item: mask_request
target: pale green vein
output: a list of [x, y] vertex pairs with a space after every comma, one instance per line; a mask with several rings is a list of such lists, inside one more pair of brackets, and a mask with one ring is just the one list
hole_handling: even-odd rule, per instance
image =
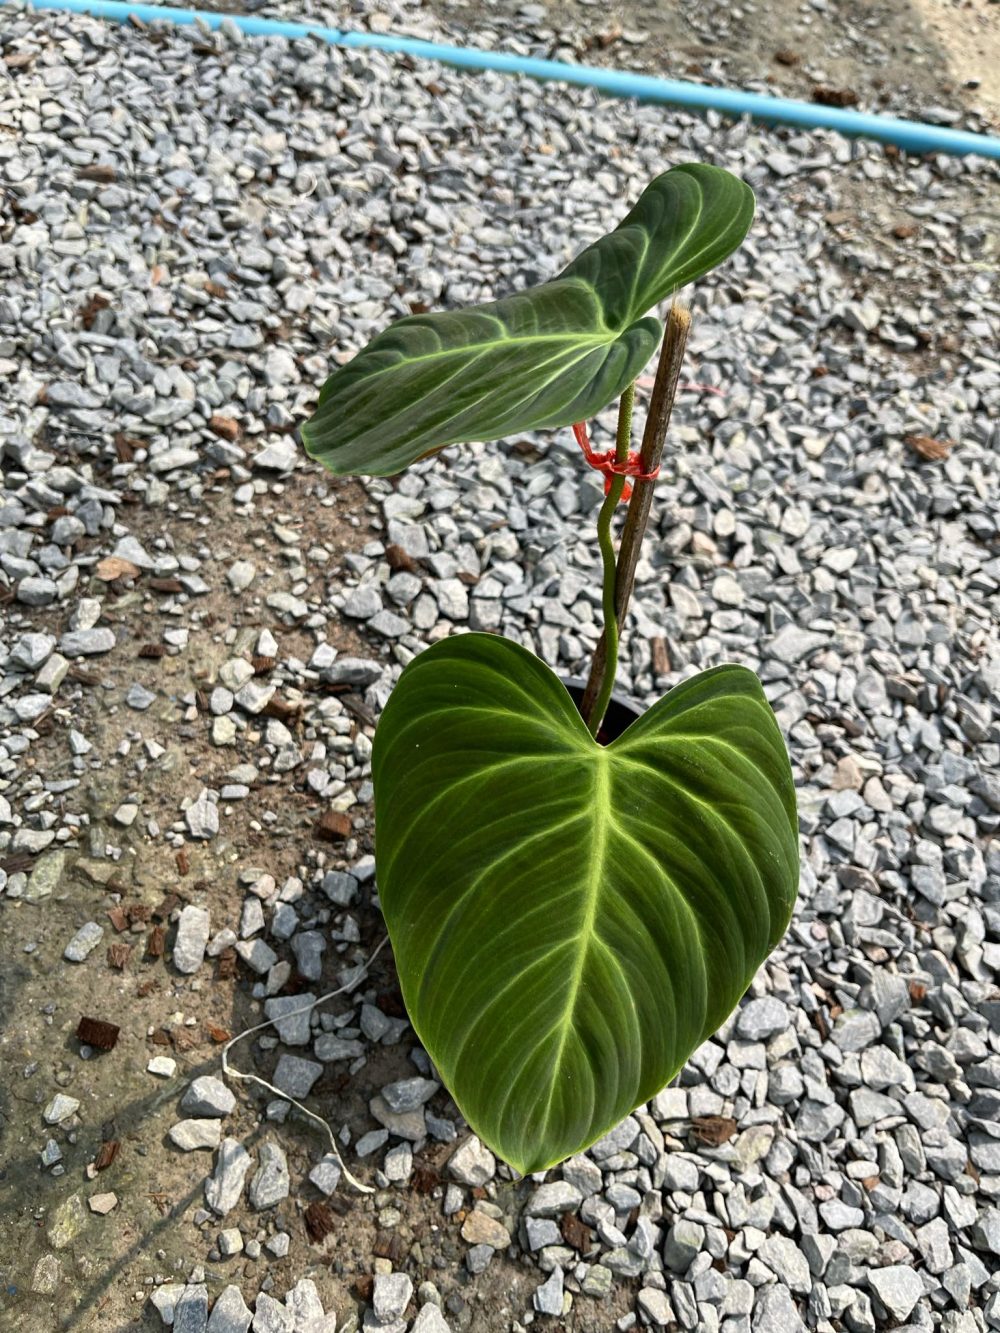
[[692, 928], [699, 947], [695, 954], [701, 962], [703, 971], [706, 952], [701, 923], [691, 903], [676, 883], [665, 865], [654, 856], [651, 851], [620, 822], [620, 818], [612, 810], [610, 817], [615, 833], [634, 847], [651, 866], [655, 877], [668, 885]]
[[523, 430], [565, 424], [601, 410], [636, 374], [661, 332], [650, 311], [673, 290], [719, 264], [738, 245], [753, 218], [751, 190], [730, 173], [706, 164], [685, 164], [669, 170], [652, 181], [619, 228], [590, 245], [553, 280], [478, 307], [407, 318], [379, 334], [347, 364], [334, 371], [321, 393], [317, 412], [302, 430], [309, 451], [336, 474], [387, 475], [444, 445], [489, 439]]
[[[544, 360], [533, 359], [532, 366], [534, 378], [522, 395], [504, 404], [504, 415], [508, 416], [526, 403], [533, 400], [599, 347], [613, 348], [619, 337], [582, 339], [578, 336], [559, 335], [559, 341], [569, 344], [567, 349]], [[498, 343], [476, 344], [470, 356], [471, 345], [434, 354], [428, 358], [409, 358], [393, 366], [374, 371], [364, 379], [367, 383], [390, 370], [408, 369], [424, 359], [441, 360], [450, 357], [462, 357], [461, 362], [455, 369], [449, 369], [435, 385], [435, 394], [443, 402], [450, 402], [447, 390], [451, 382], [475, 372], [477, 363], [491, 353], [496, 354], [521, 342], [547, 342], [556, 340], [556, 335], [541, 335], [528, 339], [505, 338]], [[440, 447], [446, 447], [449, 425], [478, 408], [478, 404], [458, 403], [452, 411], [434, 417], [427, 421], [424, 433], [431, 432], [441, 441]], [[403, 400], [395, 412], [379, 414], [375, 429], [380, 435], [391, 429], [397, 420], [408, 418], [412, 413], [412, 403]], [[557, 371], [546, 378], [543, 373], [555, 363]]]
[[[484, 759], [482, 768], [477, 772], [461, 774], [445, 785], [428, 800], [422, 800], [417, 804], [415, 813], [409, 824], [398, 833], [400, 846], [405, 845], [407, 838], [421, 820], [431, 816], [439, 805], [455, 799], [456, 791], [465, 789], [471, 785], [478, 785], [484, 780], [493, 780], [499, 772], [511, 768], [519, 770], [534, 763], [552, 764], [552, 755], [527, 753], [499, 762]], [[428, 756], [427, 763], [437, 763], [436, 756]]]
[[477, 1032], [479, 1024], [484, 1015], [492, 1010], [502, 1011], [504, 997], [518, 987], [523, 988], [526, 979], [534, 969], [542, 965], [555, 954], [567, 948], [572, 942], [564, 939], [559, 941], [544, 951], [538, 958], [524, 963], [522, 969], [514, 974], [501, 988], [491, 994], [489, 1005], [482, 1010], [469, 1021], [457, 1045], [449, 1053], [447, 1064], [442, 1067], [442, 1072], [453, 1072], [460, 1063], [462, 1055], [468, 1042]]
[[[606, 853], [608, 824], [606, 814], [611, 797], [609, 765], [605, 757], [605, 762], [597, 763], [594, 768], [595, 784], [592, 808], [594, 835], [594, 845], [589, 858], [589, 877], [582, 891], [584, 899], [584, 913], [582, 926], [577, 937], [577, 956], [567, 992], [567, 998], [562, 1017], [559, 1043], [553, 1062], [554, 1069], [559, 1069], [568, 1034], [572, 1027], [572, 1021], [591, 943], [600, 895]], [[551, 1108], [552, 1088], [550, 1083], [546, 1122]]]
[[450, 923], [465, 902], [482, 884], [487, 877], [496, 873], [497, 869], [512, 857], [522, 853], [529, 846], [542, 839], [549, 838], [563, 829], [587, 819], [587, 812], [578, 812], [566, 819], [545, 826], [533, 834], [516, 842], [509, 848], [491, 861], [473, 878], [456, 899], [451, 902], [435, 942], [428, 949], [428, 978], [432, 973], [436, 955]]
[[721, 824], [729, 832], [733, 843], [741, 852], [755, 874], [766, 901], [767, 894], [762, 873], [754, 860], [747, 853], [743, 834], [731, 821], [720, 806], [718, 799], [713, 803], [698, 795], [680, 781], [673, 777], [662, 767], [658, 768], [649, 762], [630, 755], [627, 762], [644, 769], [656, 780], [665, 783], [704, 810], [707, 822]]
[[[575, 349], [582, 343], [590, 343], [594, 348], [615, 342], [620, 334], [610, 331], [607, 335], [581, 333], [573, 331], [527, 335], [512, 335], [506, 332], [498, 339], [474, 343], [459, 344], [453, 347], [441, 347], [438, 351], [416, 356], [400, 351], [399, 360], [366, 372], [363, 379], [367, 382], [377, 379], [381, 376], [430, 361], [438, 362], [451, 357], [466, 357], [471, 363], [482, 353], [518, 345], [533, 346], [539, 343], [551, 342], [564, 343]], [[380, 337], [387, 337], [393, 333], [403, 334], [405, 329], [390, 325]], [[405, 330], [406, 334], [428, 328], [425, 324], [420, 326], [408, 325]], [[468, 313], [473, 313], [478, 317], [486, 314], [484, 307], [472, 307]], [[369, 345], [372, 352], [379, 351], [400, 350], [377, 347], [373, 344]]]
[[[373, 767], [376, 795], [378, 881], [404, 995], [414, 1026], [468, 1122], [487, 1144], [523, 1172], [538, 1171], [587, 1146], [665, 1082], [734, 1005], [787, 919], [796, 888], [797, 843], [791, 777], [776, 724], [746, 673], [708, 677], [679, 688], [675, 716], [711, 703], [678, 730], [650, 725], [641, 743], [621, 749], [594, 745], [551, 672], [519, 645], [476, 634], [438, 643], [405, 669], [378, 727]], [[466, 715], [446, 705], [463, 691], [474, 703]]]

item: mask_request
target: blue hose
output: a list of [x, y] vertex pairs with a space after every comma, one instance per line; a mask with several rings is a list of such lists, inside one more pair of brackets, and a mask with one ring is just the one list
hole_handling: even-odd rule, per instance
[[596, 67], [435, 43], [405, 36], [343, 31], [315, 25], [146, 4], [133, 4], [116, 0], [34, 0], [34, 8], [86, 14], [122, 22], [133, 16], [145, 22], [164, 21], [180, 25], [202, 23], [213, 30], [229, 22], [249, 36], [296, 38], [314, 37], [335, 46], [374, 49], [438, 61], [460, 68], [495, 71], [592, 87], [606, 94], [700, 109], [711, 109], [737, 116], [748, 114], [759, 121], [834, 130], [848, 136], [863, 136], [889, 143], [913, 153], [973, 154], [1000, 160], [1000, 137], [745, 92]]

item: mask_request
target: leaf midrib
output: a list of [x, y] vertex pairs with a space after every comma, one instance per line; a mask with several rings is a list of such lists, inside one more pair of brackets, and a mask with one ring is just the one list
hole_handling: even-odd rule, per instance
[[399, 359], [385, 366], [366, 372], [363, 378], [367, 381], [377, 379], [386, 373], [397, 372], [404, 367], [415, 366], [427, 361], [439, 361], [458, 356], [472, 360], [486, 352], [493, 351], [502, 346], [525, 344], [535, 345], [548, 342], [560, 342], [570, 344], [575, 348], [584, 344], [595, 347], [615, 342], [637, 321], [633, 320], [617, 331], [608, 328], [604, 334], [586, 335], [571, 331], [552, 333], [500, 337], [485, 341], [464, 344], [417, 356], [400, 355]]
[[587, 898], [583, 922], [577, 937], [578, 950], [573, 973], [567, 992], [567, 997], [559, 1027], [559, 1043], [553, 1061], [553, 1073], [550, 1080], [545, 1122], [547, 1126], [567, 1039], [573, 1028], [573, 1020], [588, 955], [593, 942], [608, 839], [611, 786], [610, 770], [611, 756], [593, 741], [595, 782], [593, 815], [594, 845], [589, 859], [590, 871], [587, 887]]

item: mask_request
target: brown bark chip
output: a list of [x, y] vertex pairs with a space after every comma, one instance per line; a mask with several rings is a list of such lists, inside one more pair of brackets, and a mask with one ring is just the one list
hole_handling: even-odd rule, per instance
[[96, 1047], [103, 1050], [112, 1050], [116, 1044], [121, 1030], [118, 1026], [105, 1021], [84, 1016], [80, 1020], [76, 1030], [76, 1037], [83, 1044]]

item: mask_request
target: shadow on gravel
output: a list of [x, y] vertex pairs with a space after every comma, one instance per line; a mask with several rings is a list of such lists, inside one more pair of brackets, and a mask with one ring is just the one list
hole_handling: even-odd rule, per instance
[[[19, 1328], [41, 1333], [43, 1327], [82, 1331], [91, 1328], [110, 1328], [99, 1316], [105, 1295], [136, 1257], [152, 1260], [162, 1237], [204, 1193], [204, 1176], [211, 1167], [211, 1156], [201, 1153], [206, 1170], [197, 1174], [197, 1183], [183, 1195], [167, 1205], [162, 1194], [150, 1195], [150, 1201], [162, 1210], [159, 1219], [139, 1233], [124, 1252], [105, 1262], [96, 1248], [87, 1248], [88, 1268], [98, 1268], [78, 1291], [70, 1314], [53, 1313], [53, 1324], [19, 1323]], [[66, 1200], [77, 1194], [84, 1198], [88, 1183], [80, 1178], [78, 1160], [54, 1186], [63, 1186], [58, 1198], [47, 1198], [49, 1179], [41, 1175], [37, 1151], [33, 1151], [8, 1159], [0, 1175], [0, 1233], [12, 1247], [6, 1262], [12, 1262], [18, 1256], [25, 1262], [24, 1275], [28, 1282], [36, 1259], [53, 1247], [46, 1240], [40, 1248], [25, 1241], [14, 1247], [19, 1218], [23, 1226], [26, 1212], [45, 1213], [44, 1220], [37, 1224], [43, 1235]], [[218, 1061], [210, 1058], [186, 1070], [183, 1082], [177, 1080], [116, 1108], [112, 1119], [99, 1128], [101, 1137], [126, 1143], [126, 1150], [152, 1139], [159, 1145], [166, 1141], [165, 1133], [151, 1134], [151, 1122], [168, 1103], [175, 1103], [187, 1081], [202, 1074], [218, 1074]], [[13, 1135], [17, 1127], [16, 1106], [20, 1099], [9, 1097], [10, 1080], [2, 1088], [7, 1135]], [[39, 1317], [47, 1297], [25, 1291], [18, 1320], [29, 1318], [29, 1308]], [[83, 1152], [72, 1154], [74, 1158], [92, 1157], [101, 1139], [92, 1133]], [[101, 1188], [127, 1190], [127, 1185], [113, 1177], [105, 1183], [102, 1179], [90, 1192], [99, 1192]], [[248, 1148], [260, 1135], [260, 1129], [239, 1136]], [[73, 1241], [55, 1251], [60, 1258], [74, 1255]], [[5, 1003], [10, 995], [6, 982], [0, 990], [0, 1003]], [[22, 1295], [7, 1286], [7, 1297]], [[27, 1130], [33, 1139], [36, 1133], [33, 1126]], [[121, 1327], [136, 1328], [134, 1321]], [[85, 1126], [80, 1132], [81, 1138], [90, 1126]], [[159, 1318], [148, 1326], [158, 1327]]]
[[[144, 815], [167, 825], [201, 784], [216, 786], [227, 769], [253, 753], [209, 747], [206, 722], [183, 719], [183, 700], [202, 687], [226, 653], [244, 653], [264, 622], [272, 625], [289, 657], [308, 656], [309, 634], [276, 618], [236, 614], [221, 579], [199, 603], [205, 627], [226, 623], [242, 636], [236, 649], [207, 634], [198, 652], [144, 663], [136, 657], [137, 645], [158, 640], [165, 622], [157, 606], [100, 586], [120, 651], [85, 667], [37, 744], [35, 773], [69, 777], [67, 736], [70, 726], [93, 738], [100, 763], [86, 770], [84, 806], [90, 821], [89, 836], [67, 847], [69, 860], [47, 898], [4, 901], [0, 916], [0, 1327], [27, 1333], [162, 1328], [156, 1308], [134, 1298], [154, 1274], [182, 1282], [206, 1257], [219, 1229], [237, 1224], [249, 1235], [274, 1229], [274, 1215], [239, 1208], [199, 1230], [190, 1222], [216, 1161], [212, 1151], [181, 1152], [166, 1138], [186, 1084], [200, 1073], [221, 1076], [221, 1047], [212, 1027], [239, 1034], [263, 1017], [250, 994], [257, 976], [241, 970], [234, 982], [222, 979], [212, 958], [192, 978], [144, 952], [165, 892], [210, 907], [214, 929], [237, 924], [243, 897], [235, 879], [241, 867], [260, 864], [280, 879], [298, 871], [315, 814], [307, 799], [290, 798], [266, 833], [248, 826], [270, 796], [253, 794], [218, 837], [208, 842], [187, 841], [190, 868], [179, 872], [172, 847], [114, 826], [112, 815], [122, 801], [136, 798]], [[252, 1149], [266, 1130], [294, 1157], [293, 1191], [282, 1226], [294, 1234], [288, 1262], [263, 1260], [247, 1278], [239, 1258], [206, 1266], [211, 1297], [228, 1281], [242, 1283], [249, 1302], [269, 1271], [281, 1285], [298, 1262], [313, 1262], [293, 1203], [299, 1183], [327, 1146], [319, 1128], [291, 1118], [283, 1127], [261, 1120], [267, 1094], [233, 1082], [238, 1104], [222, 1130]], [[368, 1075], [342, 1088], [338, 1066], [329, 1066], [306, 1104], [339, 1124], [365, 1122], [379, 1069], [377, 1060]], [[336, 526], [325, 513], [304, 521], [303, 542], [323, 539], [335, 554], [355, 548], [364, 526], [350, 527], [346, 515], [363, 515], [364, 495], [346, 486]], [[82, 1061], [74, 1033], [82, 1015], [118, 1024], [122, 1031], [116, 1049]], [[82, 965], [64, 961], [64, 949], [78, 928], [92, 919], [106, 932], [96, 951]], [[80, 1100], [79, 1122], [46, 1126], [42, 1109], [58, 1091]], [[250, 1039], [234, 1051], [237, 1066], [267, 1076], [281, 1050], [265, 1053]], [[57, 1249], [47, 1238], [56, 1216], [74, 1194], [80, 1200], [70, 1235]], [[136, 679], [155, 692], [158, 702], [140, 717], [123, 706], [124, 693]], [[105, 914], [112, 903], [146, 912], [143, 927], [111, 928]], [[84, 1172], [105, 1141], [120, 1141], [119, 1157], [91, 1181]], [[65, 607], [34, 613], [31, 628], [57, 635], [64, 629]], [[133, 531], [139, 541], [152, 541], [162, 519], [152, 510], [134, 518]], [[359, 911], [365, 957], [380, 936], [378, 913]], [[155, 1053], [176, 1058], [176, 1074], [165, 1082], [145, 1071]], [[49, 1137], [62, 1149], [63, 1175], [53, 1175], [38, 1157]], [[159, 1045], [149, 1037], [158, 1029], [181, 1036], [186, 1023], [196, 1023], [193, 1044]], [[308, 478], [296, 478], [288, 484], [285, 501], [307, 514]], [[137, 768], [133, 761], [143, 737], [161, 739], [166, 752]], [[106, 1217], [91, 1213], [87, 1199], [100, 1192], [115, 1192], [118, 1204]], [[209, 499], [217, 525], [238, 529], [227, 497]], [[80, 869], [108, 864], [105, 842], [123, 849], [110, 880]], [[336, 636], [339, 650], [362, 654], [365, 647], [348, 627]], [[320, 994], [337, 986], [333, 974], [344, 962], [330, 949]], [[106, 950], [115, 943], [134, 946], [121, 968], [105, 962]], [[372, 981], [381, 992], [395, 984], [383, 956]], [[171, 955], [173, 927], [167, 927], [165, 959]]]
[[[73, 1136], [41, 1124], [42, 1103], [15, 1090], [20, 1068], [0, 1083], [0, 1232], [4, 1290], [0, 1298], [0, 1328], [16, 1327], [26, 1333], [156, 1330], [163, 1326], [155, 1306], [132, 1299], [147, 1277], [159, 1272], [168, 1281], [185, 1281], [194, 1267], [203, 1263], [216, 1231], [235, 1224], [250, 1236], [275, 1213], [245, 1211], [245, 1197], [236, 1210], [201, 1229], [191, 1225], [191, 1211], [204, 1204], [204, 1183], [215, 1167], [216, 1152], [182, 1152], [171, 1146], [165, 1131], [183, 1115], [177, 1107], [185, 1086], [200, 1074], [222, 1077], [220, 1045], [208, 1057], [186, 1066], [179, 1057], [177, 1075], [144, 1095], [121, 1101], [102, 1125], [88, 1116]], [[261, 1116], [269, 1095], [257, 1086], [230, 1080], [238, 1105], [222, 1125], [223, 1136], [237, 1137], [254, 1159], [247, 1180], [257, 1167], [256, 1145], [266, 1136], [277, 1140], [291, 1159], [315, 1161], [327, 1150], [320, 1128], [294, 1115], [281, 1126]], [[401, 1070], [387, 1071], [401, 1056], [401, 1048], [388, 1048], [346, 1086], [331, 1065], [305, 1103], [334, 1124], [366, 1122], [368, 1099]], [[206, 1265], [211, 1300], [228, 1281], [240, 1284], [251, 1307], [256, 1286], [272, 1267], [262, 1256], [259, 1276], [246, 1280], [234, 1261]], [[325, 1259], [321, 1249], [309, 1256], [303, 1225], [293, 1207], [303, 1174], [295, 1164], [284, 1226], [292, 1232], [296, 1268]], [[145, 1078], [144, 1061], [116, 1071], [113, 1051], [90, 1058], [84, 1065], [98, 1089], [117, 1077]], [[228, 1029], [235, 1035], [261, 1021], [261, 1014], [251, 1011], [250, 981], [245, 977], [233, 992]], [[352, 1192], [335, 1212], [335, 1223], [359, 1237], [372, 1222], [371, 1210]], [[231, 1065], [267, 1078], [282, 1047], [261, 1057], [251, 1038], [232, 1052]], [[6, 1012], [32, 974], [24, 964], [5, 970], [0, 981], [0, 1012]], [[36, 1263], [47, 1254], [58, 1259], [62, 1271], [53, 1293], [29, 1291]], [[51, 1135], [62, 1145], [67, 1173], [55, 1179], [39, 1165], [39, 1144]], [[82, 1169], [109, 1139], [122, 1143], [121, 1153], [109, 1169], [88, 1182]], [[48, 1235], [73, 1195], [80, 1199], [75, 1233], [56, 1248]], [[397, 986], [391, 956], [384, 951], [372, 968], [371, 983], [383, 994]], [[105, 1191], [117, 1192], [120, 1205], [107, 1217], [92, 1216], [87, 1207], [88, 1196]], [[79, 1059], [74, 1018], [64, 1041], [54, 1040], [59, 1061]], [[378, 941], [378, 916], [371, 910], [363, 947], [367, 957]], [[90, 978], [89, 1000], [107, 1014], [107, 999], [97, 999], [98, 973]], [[336, 988], [333, 958], [319, 993]], [[82, 998], [61, 997], [64, 1014]], [[136, 1048], [131, 1036], [116, 1049]], [[151, 1169], [170, 1173], [152, 1182]], [[83, 1093], [75, 1082], [66, 1091]], [[169, 968], [171, 982], [182, 978]]]

